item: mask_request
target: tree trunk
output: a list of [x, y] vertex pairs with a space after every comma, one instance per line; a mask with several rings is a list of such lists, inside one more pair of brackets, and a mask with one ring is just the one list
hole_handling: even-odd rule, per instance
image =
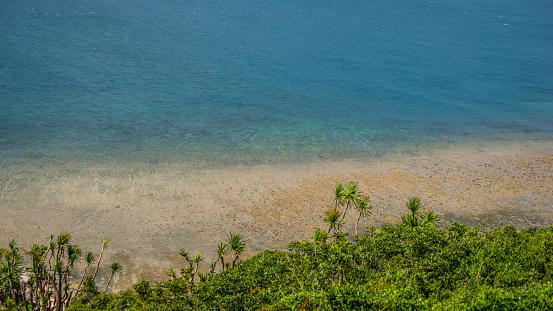
[[355, 227], [355, 235], [358, 236], [358, 224], [361, 217], [361, 213], [360, 213], [357, 219], [357, 221]]
[[106, 293], [110, 283], [114, 275], [113, 271], [109, 278], [105, 288], [104, 293]]
[[100, 254], [98, 259], [98, 263], [95, 271], [92, 278], [94, 279], [92, 280], [94, 280], [97, 273], [99, 269], [100, 264], [105, 247], [106, 244], [104, 243], [103, 242]]
[[57, 307], [58, 311], [61, 311], [62, 309], [62, 279], [63, 279], [62, 275], [59, 275], [59, 285], [57, 295]]
[[342, 224], [341, 223], [344, 219], [345, 217], [350, 204], [349, 201], [346, 206], [346, 208], [342, 216], [342, 218], [338, 223], [338, 224]]

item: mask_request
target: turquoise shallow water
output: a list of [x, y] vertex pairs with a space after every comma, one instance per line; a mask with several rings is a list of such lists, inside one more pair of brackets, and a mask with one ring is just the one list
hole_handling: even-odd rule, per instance
[[0, 159], [26, 157], [127, 158], [140, 159], [152, 156], [228, 162], [250, 163], [381, 156], [402, 148], [444, 147], [467, 142], [553, 140], [553, 3], [549, 1], [346, 1], [171, 1], [28, 1], [2, 1], [0, 8]]

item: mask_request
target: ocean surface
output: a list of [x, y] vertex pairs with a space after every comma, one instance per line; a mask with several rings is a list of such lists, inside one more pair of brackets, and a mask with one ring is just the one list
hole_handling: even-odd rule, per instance
[[331, 1], [94, 0], [0, 0], [0, 160], [46, 158], [103, 159], [174, 159], [243, 164], [304, 161], [362, 157], [380, 157], [394, 152], [498, 141], [553, 140], [553, 2], [549, 0]]

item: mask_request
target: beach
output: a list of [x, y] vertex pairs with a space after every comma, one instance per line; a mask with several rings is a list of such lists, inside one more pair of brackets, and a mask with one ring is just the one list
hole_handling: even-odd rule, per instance
[[[242, 233], [246, 240], [245, 259], [265, 250], [286, 250], [290, 241], [311, 239], [315, 228], [324, 228], [323, 213], [334, 206], [333, 191], [338, 183], [357, 182], [362, 193], [369, 196], [373, 215], [360, 221], [360, 228], [398, 223], [406, 212], [405, 201], [415, 196], [440, 217], [442, 227], [456, 220], [474, 226], [483, 222], [490, 226], [543, 227], [553, 225], [553, 63], [551, 3], [535, 1], [435, 2], [430, 1], [332, 2], [187, 1], [183, 2], [119, 1], [67, 1], [55, 6], [45, 0], [3, 1], [0, 14], [0, 244], [4, 249], [12, 239], [24, 250], [36, 243], [47, 244], [51, 237], [67, 231], [77, 246], [98, 256], [104, 237], [110, 240], [101, 265], [99, 285], [104, 286], [111, 262], [119, 261], [124, 269], [112, 280], [111, 291], [126, 289], [139, 280], [167, 281], [166, 269], [181, 270], [186, 264], [178, 253], [181, 248], [205, 258], [199, 268], [205, 272], [216, 258], [217, 245], [232, 232]], [[349, 210], [343, 230], [353, 235], [356, 214]], [[75, 266], [77, 274], [85, 268], [82, 258]]]
[[[102, 266], [106, 272], [110, 263], [116, 260], [123, 264], [123, 274], [114, 280], [113, 290], [125, 289], [141, 279], [161, 281], [167, 279], [164, 270], [172, 267], [177, 270], [185, 266], [177, 251], [182, 248], [193, 254], [199, 252], [205, 259], [202, 268], [207, 269], [216, 256], [216, 245], [225, 240], [229, 232], [240, 232], [247, 239], [245, 258], [267, 249], [285, 250], [288, 243], [294, 240], [309, 240], [316, 228], [325, 228], [321, 220], [325, 210], [333, 207], [333, 190], [337, 183], [357, 182], [362, 193], [369, 196], [373, 215], [360, 221], [360, 228], [398, 223], [406, 210], [405, 203], [409, 197], [418, 196], [427, 209], [437, 212], [443, 226], [456, 220], [474, 226], [482, 222], [494, 227], [511, 225], [520, 229], [536, 226], [543, 227], [553, 225], [553, 144], [548, 141], [535, 141], [530, 143], [503, 143], [422, 151], [412, 154], [405, 152], [379, 158], [242, 166], [213, 166], [182, 162], [178, 160], [149, 162], [112, 160], [98, 161], [55, 161], [39, 159], [12, 162], [4, 161], [0, 167], [0, 216], [3, 221], [0, 231], [0, 243], [4, 248], [13, 238], [25, 250], [35, 243], [47, 244], [51, 235], [69, 231], [74, 242], [85, 250], [98, 253], [104, 237], [111, 240]], [[346, 218], [344, 230], [352, 234], [356, 216], [352, 210]], [[81, 261], [76, 268], [83, 269]]]

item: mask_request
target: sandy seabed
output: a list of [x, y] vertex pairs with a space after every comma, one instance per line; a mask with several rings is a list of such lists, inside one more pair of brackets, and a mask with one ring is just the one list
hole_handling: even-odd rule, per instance
[[[405, 203], [411, 195], [419, 197], [428, 209], [436, 212], [445, 224], [455, 221], [476, 225], [483, 221], [491, 226], [513, 225], [519, 228], [553, 225], [553, 142], [547, 141], [523, 144], [501, 144], [485, 146], [460, 146], [449, 149], [432, 150], [414, 155], [398, 154], [386, 158], [312, 162], [307, 164], [260, 165], [252, 167], [238, 166], [223, 168], [194, 167], [189, 163], [168, 162], [144, 163], [112, 161], [96, 162], [52, 162], [29, 159], [16, 164], [0, 163], [0, 248], [14, 238], [24, 249], [35, 243], [47, 244], [51, 234], [71, 232], [74, 242], [86, 251], [99, 252], [103, 238], [108, 237], [111, 241], [102, 265], [107, 274], [108, 265], [117, 259], [123, 266], [123, 274], [115, 279], [115, 290], [127, 288], [142, 278], [160, 281], [167, 279], [163, 271], [171, 266], [176, 270], [185, 266], [178, 253], [180, 248], [203, 254], [205, 270], [216, 256], [216, 244], [225, 240], [228, 233], [238, 231], [247, 238], [246, 257], [267, 249], [285, 249], [289, 241], [310, 239], [316, 227], [324, 227], [321, 219], [325, 210], [333, 206], [333, 190], [337, 183], [357, 182], [361, 191], [370, 196], [373, 216], [362, 220], [362, 227], [397, 223], [406, 211]], [[351, 232], [356, 218], [353, 213], [348, 213], [346, 230]], [[76, 269], [83, 269], [82, 261]]]

